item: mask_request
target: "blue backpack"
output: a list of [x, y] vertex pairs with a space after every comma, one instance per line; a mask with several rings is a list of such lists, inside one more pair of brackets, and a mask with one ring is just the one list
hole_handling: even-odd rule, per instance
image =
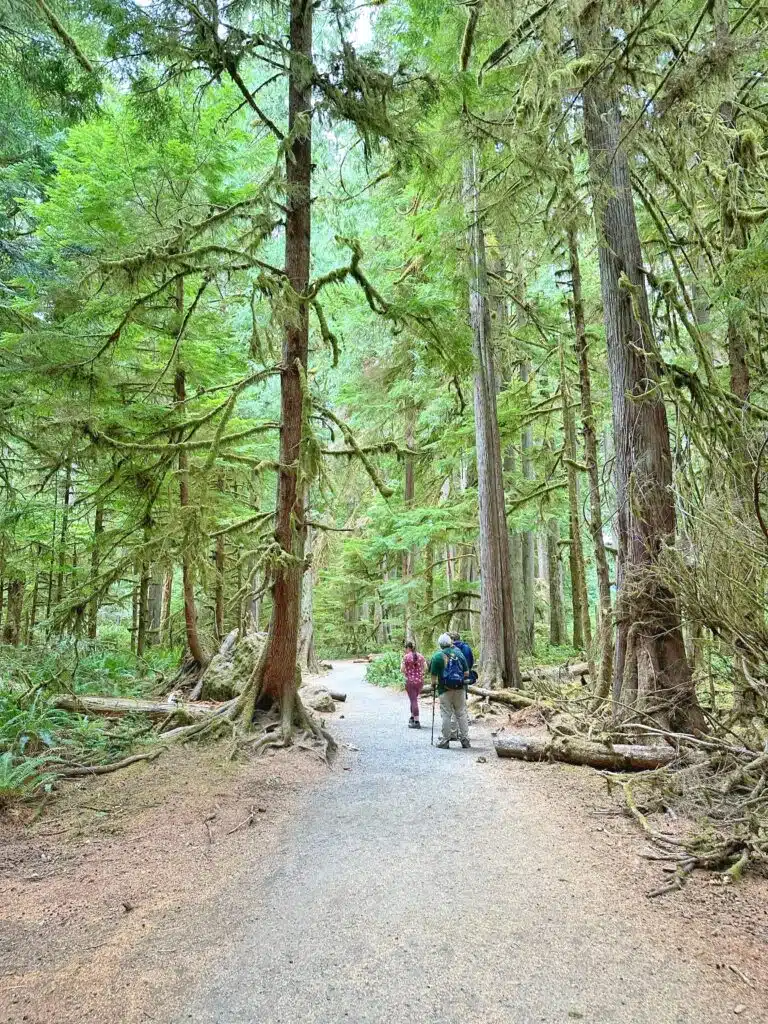
[[448, 689], [459, 689], [463, 688], [465, 684], [464, 675], [464, 669], [460, 660], [455, 651], [447, 650], [443, 650], [443, 656], [445, 660], [445, 665], [442, 676], [442, 682]]

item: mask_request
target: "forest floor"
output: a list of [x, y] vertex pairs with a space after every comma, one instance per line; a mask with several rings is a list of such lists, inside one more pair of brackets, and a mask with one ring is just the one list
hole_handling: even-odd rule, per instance
[[652, 901], [644, 894], [660, 884], [660, 867], [641, 858], [645, 843], [595, 772], [563, 765], [533, 765], [496, 759], [487, 721], [473, 725], [471, 750], [429, 748], [429, 702], [424, 701], [424, 729], [408, 731], [406, 697], [364, 684], [362, 665], [340, 663], [331, 678], [349, 699], [328, 721], [343, 747], [331, 771], [309, 755], [283, 752], [246, 762], [228, 760], [225, 746], [186, 747], [102, 779], [73, 783], [33, 822], [21, 827], [22, 811], [0, 820], [0, 1023], [5, 1024], [144, 1024], [246, 1024], [397, 1022], [440, 1024], [570, 1024], [712, 1024], [768, 1021], [768, 882], [755, 874], [728, 888], [711, 876], [695, 876], [684, 890]]

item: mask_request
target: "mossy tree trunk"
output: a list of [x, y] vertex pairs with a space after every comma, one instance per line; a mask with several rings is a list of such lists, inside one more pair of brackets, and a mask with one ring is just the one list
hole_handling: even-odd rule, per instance
[[[185, 535], [182, 553], [182, 581], [187, 648], [192, 659], [200, 667], [206, 664], [207, 658], [199, 635], [195, 593], [193, 554], [192, 545]], [[179, 480], [179, 503], [185, 522], [185, 534], [187, 534], [187, 513], [190, 506], [190, 483], [189, 458], [186, 450], [182, 448], [178, 456]], [[181, 346], [179, 344], [174, 382], [175, 401], [180, 412], [184, 414], [186, 403], [186, 374], [183, 366]], [[176, 295], [176, 312], [178, 325], [182, 324], [184, 309], [184, 289], [183, 278], [178, 279]]]
[[591, 377], [588, 355], [588, 342], [582, 290], [578, 239], [574, 228], [569, 228], [567, 236], [573, 308], [574, 340], [579, 372], [581, 416], [584, 441], [584, 461], [586, 466], [589, 491], [590, 520], [589, 525], [598, 584], [600, 642], [599, 669], [593, 684], [596, 697], [603, 700], [610, 694], [613, 660], [613, 630], [610, 573], [603, 534], [603, 516], [599, 474], [595, 420], [591, 391]]
[[[524, 603], [521, 618], [521, 634], [522, 638], [521, 649], [528, 654], [533, 653], [535, 645], [535, 603], [536, 553], [536, 533], [530, 529], [521, 532], [521, 559], [523, 599]], [[522, 468], [523, 478], [527, 481], [532, 481], [535, 475], [531, 455], [533, 447], [533, 433], [531, 427], [525, 427], [521, 434]], [[530, 364], [524, 360], [520, 367], [520, 377], [523, 384], [530, 380]]]
[[95, 639], [97, 634], [97, 621], [99, 601], [96, 591], [101, 555], [100, 547], [104, 530], [104, 506], [103, 501], [98, 501], [95, 510], [92, 543], [90, 573], [91, 581], [91, 587], [94, 593], [88, 605], [87, 626], [87, 634], [90, 639]]
[[566, 636], [562, 595], [562, 565], [560, 553], [560, 525], [557, 517], [552, 517], [547, 524], [548, 577], [549, 591], [549, 635], [550, 643], [554, 646], [559, 646], [565, 643]]
[[585, 650], [590, 664], [590, 674], [594, 679], [594, 666], [592, 662], [592, 636], [586, 580], [586, 571], [581, 532], [581, 510], [575, 421], [564, 351], [561, 346], [560, 359], [564, 441], [564, 459], [566, 467], [569, 514], [569, 558], [572, 588], [573, 634], [573, 646], [578, 650]]
[[481, 587], [480, 656], [480, 671], [483, 684], [491, 688], [521, 685], [514, 611], [512, 604], [511, 568], [502, 476], [502, 457], [496, 406], [496, 376], [492, 343], [484, 233], [481, 221], [477, 156], [475, 151], [465, 164], [464, 180], [468, 225], [468, 248], [470, 264], [470, 317], [473, 333], [475, 428], [480, 526], [479, 537]]
[[[616, 480], [618, 515], [618, 629], [613, 691], [616, 714], [628, 707], [653, 718], [664, 726], [687, 731], [705, 727], [686, 656], [677, 601], [657, 565], [661, 548], [675, 539], [675, 511], [672, 494], [672, 465], [666, 410], [655, 380], [658, 370], [627, 156], [623, 144], [619, 100], [608, 70], [592, 76], [584, 86], [584, 116], [599, 252], [599, 262], [612, 397], [613, 422], [616, 445]], [[596, 2], [585, 7], [578, 28], [580, 50], [598, 57], [613, 40], [603, 25], [604, 3]]]

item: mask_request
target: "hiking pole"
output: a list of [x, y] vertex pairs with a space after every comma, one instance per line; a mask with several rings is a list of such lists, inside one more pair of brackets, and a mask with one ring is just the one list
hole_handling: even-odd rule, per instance
[[433, 683], [433, 696], [432, 713], [431, 736], [430, 743], [434, 746], [434, 734], [435, 714], [436, 692], [436, 684]]

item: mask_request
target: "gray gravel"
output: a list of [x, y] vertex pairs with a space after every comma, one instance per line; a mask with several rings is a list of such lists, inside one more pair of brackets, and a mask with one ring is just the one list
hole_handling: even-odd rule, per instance
[[488, 735], [473, 727], [473, 749], [431, 750], [428, 716], [421, 731], [407, 730], [407, 698], [363, 683], [361, 665], [342, 664], [334, 670], [333, 684], [349, 693], [342, 720], [332, 726], [342, 744], [353, 744], [360, 752], [344, 749], [330, 777], [307, 794], [263, 885], [251, 892], [242, 878], [215, 912], [231, 922], [227, 934], [176, 1022], [204, 1024], [297, 1024], [349, 1022], [527, 1024], [581, 1020], [595, 1024], [711, 1024], [762, 1019], [747, 1012], [735, 1017], [732, 991], [712, 981], [712, 971], [685, 960], [677, 941], [643, 919], [643, 899], [612, 890], [610, 865], [596, 870], [593, 852], [581, 853], [562, 814], [532, 798], [531, 769], [496, 761]]

